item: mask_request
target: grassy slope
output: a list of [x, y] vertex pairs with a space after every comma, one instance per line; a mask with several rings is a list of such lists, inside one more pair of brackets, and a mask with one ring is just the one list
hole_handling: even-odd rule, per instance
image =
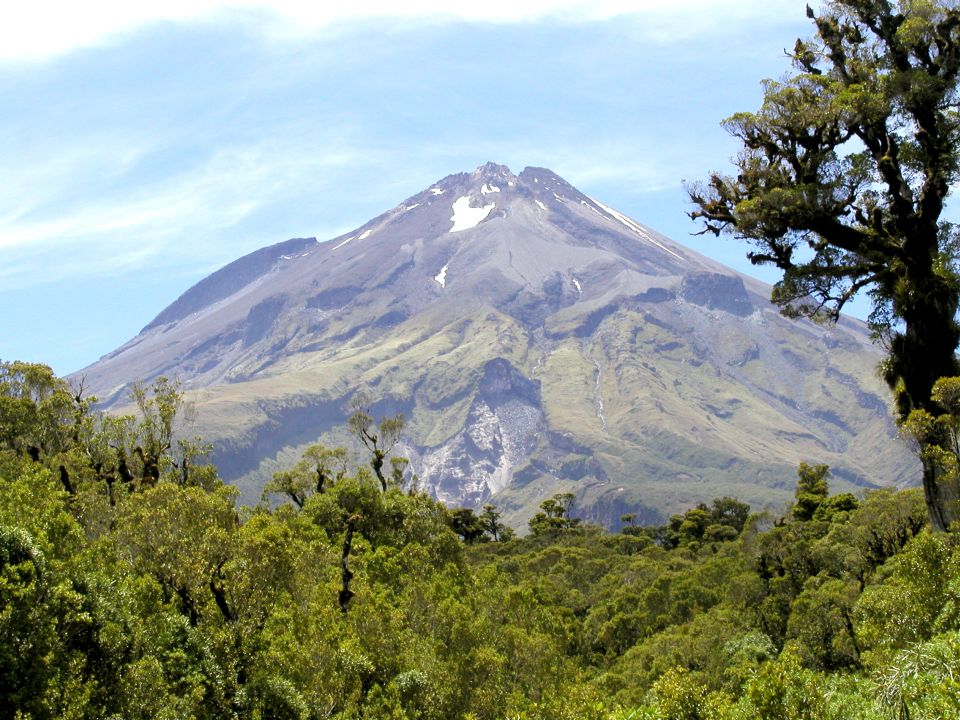
[[[372, 339], [362, 335], [336, 348], [289, 356], [253, 380], [202, 391], [195, 397], [204, 435], [217, 442], [230, 438], [239, 445], [256, 446], [258, 435], [283, 409], [321, 401], [344, 403], [355, 387], [365, 387], [374, 399], [389, 396], [406, 404], [409, 440], [420, 447], [437, 447], [461, 430], [486, 362], [500, 356], [541, 384], [543, 409], [551, 430], [591, 449], [606, 478], [588, 472], [578, 481], [545, 473], [505, 491], [499, 499], [513, 524], [522, 525], [543, 499], [560, 490], [576, 490], [585, 504], [647, 505], [667, 515], [714, 496], [732, 494], [756, 506], [780, 507], [790, 498], [797, 462], [827, 462], [839, 470], [834, 480], [837, 491], [851, 489], [850, 472], [871, 477], [879, 486], [903, 481], [910, 471], [909, 457], [891, 449], [887, 417], [858, 411], [863, 402], [884, 402], [885, 392], [865, 365], [862, 347], [842, 334], [811, 328], [798, 337], [796, 327], [764, 312], [743, 323], [743, 333], [722, 332], [701, 309], [665, 302], [650, 310], [625, 306], [603, 320], [589, 336], [535, 341], [515, 319], [489, 308], [468, 309], [458, 318], [422, 315]], [[262, 479], [294, 458], [314, 437], [305, 428], [301, 442], [270, 448], [260, 464], [236, 479], [248, 501], [255, 498]], [[598, 416], [597, 391], [598, 366], [606, 429]], [[341, 431], [325, 438], [328, 443], [349, 440]], [[563, 323], [575, 327], [575, 317], [567, 307]], [[846, 378], [856, 378], [867, 391], [852, 387]]]

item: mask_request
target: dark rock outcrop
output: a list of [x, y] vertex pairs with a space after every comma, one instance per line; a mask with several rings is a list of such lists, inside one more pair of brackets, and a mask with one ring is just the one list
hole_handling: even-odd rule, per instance
[[698, 272], [685, 275], [680, 290], [680, 295], [686, 301], [710, 309], [718, 309], [742, 317], [749, 315], [755, 311], [741, 279], [734, 275]]

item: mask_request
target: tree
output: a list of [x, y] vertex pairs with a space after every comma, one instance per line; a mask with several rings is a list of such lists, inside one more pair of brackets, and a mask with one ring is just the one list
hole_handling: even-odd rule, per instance
[[528, 525], [532, 534], [538, 536], [552, 531], [572, 529], [579, 526], [581, 521], [577, 518], [572, 518], [570, 514], [575, 498], [574, 494], [569, 492], [563, 492], [554, 495], [540, 504], [541, 512], [539, 512], [528, 521]]
[[494, 542], [506, 541], [512, 539], [514, 535], [513, 529], [507, 525], [501, 522], [501, 514], [494, 504], [485, 504], [479, 517], [483, 529]]
[[890, 667], [885, 669], [879, 677], [879, 702], [902, 718], [911, 718], [915, 720], [960, 716], [960, 681], [954, 671], [960, 662], [960, 633], [955, 631], [940, 636], [928, 642], [916, 645], [898, 653]]
[[348, 451], [345, 447], [328, 448], [321, 443], [316, 443], [307, 447], [300, 459], [293, 468], [276, 472], [268, 483], [264, 486], [262, 494], [265, 500], [271, 494], [284, 494], [300, 508], [312, 494], [321, 494], [333, 483], [338, 482], [344, 478], [347, 472]]
[[49, 653], [55, 631], [40, 620], [48, 621], [47, 613], [42, 612], [45, 596], [49, 594], [45, 558], [31, 536], [20, 528], [0, 525], [0, 603], [4, 609], [0, 627], [0, 699], [10, 708], [11, 718], [14, 709], [25, 707], [31, 697], [40, 695], [46, 682], [43, 655]]
[[[870, 322], [888, 352], [880, 370], [893, 392], [900, 422], [915, 408], [938, 414], [930, 393], [938, 378], [959, 374], [955, 353], [960, 337], [956, 316], [960, 299], [957, 229], [942, 217], [947, 196], [960, 175], [960, 116], [957, 112], [960, 65], [960, 9], [950, 0], [840, 0], [824, 3], [819, 17], [807, 8], [817, 30], [814, 39], [797, 41], [792, 54], [793, 72], [781, 81], [764, 81], [764, 102], [757, 113], [737, 113], [723, 124], [742, 144], [735, 177], [712, 172], [708, 181], [686, 188], [695, 207], [690, 217], [704, 221], [703, 232], [732, 234], [754, 245], [748, 256], [755, 265], [773, 265], [783, 272], [771, 298], [789, 315], [836, 321], [847, 302], [862, 290], [869, 295], [873, 307]], [[923, 459], [923, 482], [929, 515], [935, 529], [942, 530], [959, 517], [957, 483], [943, 478], [936, 463]], [[922, 443], [943, 444], [935, 432]]]
[[742, 531], [750, 515], [750, 505], [728, 496], [713, 499], [711, 507], [711, 518], [712, 522], [719, 525], [731, 527], [738, 534]]
[[57, 475], [63, 488], [82, 505], [91, 499], [91, 484], [103, 482], [110, 506], [116, 505], [115, 485], [119, 481], [128, 489], [153, 485], [162, 480], [174, 480], [180, 484], [213, 487], [219, 482], [214, 467], [199, 462], [212, 446], [197, 439], [177, 438], [175, 422], [185, 407], [178, 384], [161, 377], [150, 386], [136, 384], [132, 395], [140, 414], [139, 419], [133, 416], [105, 416], [93, 409], [97, 398], [84, 396], [83, 381], [73, 388], [64, 380], [56, 377], [48, 366], [21, 362], [0, 362], [0, 453], [46, 465]]
[[479, 518], [471, 508], [456, 508], [450, 511], [450, 528], [467, 544], [475, 544], [486, 539], [485, 534], [485, 529], [480, 517]]
[[235, 491], [227, 486], [221, 486], [212, 492], [196, 487], [182, 487], [177, 484], [165, 482], [133, 494], [120, 510], [115, 536], [123, 549], [122, 553], [136, 572], [153, 576], [169, 599], [177, 598], [183, 614], [193, 627], [198, 624], [205, 609], [213, 600], [221, 614], [225, 614], [222, 604], [218, 599], [218, 574], [230, 557], [240, 522], [234, 504]]
[[63, 451], [71, 442], [71, 430], [76, 414], [87, 409], [88, 404], [82, 400], [82, 389], [74, 402], [74, 395], [65, 381], [57, 377], [48, 366], [17, 361], [0, 363], [0, 451], [8, 450], [38, 462]]
[[[389, 484], [383, 472], [384, 463], [387, 456], [399, 440], [405, 424], [403, 414], [399, 413], [392, 417], [381, 417], [379, 423], [375, 424], [366, 404], [365, 398], [360, 397], [354, 400], [354, 410], [348, 421], [349, 428], [370, 452], [371, 456], [370, 464], [376, 475], [385, 493]], [[398, 466], [394, 464], [395, 471]]]
[[169, 462], [174, 439], [174, 422], [183, 404], [179, 383], [161, 376], [148, 388], [139, 382], [134, 384], [132, 395], [140, 412], [141, 418], [136, 430], [136, 444], [132, 451], [140, 460], [142, 484], [153, 485], [159, 482], [163, 470]]
[[795, 492], [796, 502], [792, 510], [793, 517], [800, 521], [808, 521], [812, 519], [817, 510], [828, 497], [829, 493], [828, 479], [829, 473], [829, 466], [822, 464], [811, 466], [802, 461], [798, 468], [798, 480]]

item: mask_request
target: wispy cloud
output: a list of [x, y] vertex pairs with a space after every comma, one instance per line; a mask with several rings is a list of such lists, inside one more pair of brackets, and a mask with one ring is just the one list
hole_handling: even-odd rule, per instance
[[[441, 176], [493, 160], [520, 169], [526, 164], [549, 166], [578, 185], [602, 188], [620, 184], [639, 194], [674, 187], [703, 164], [705, 152], [697, 124], [677, 120], [696, 102], [712, 102], [707, 84], [718, 85], [706, 69], [686, 77], [692, 59], [724, 44], [711, 39], [684, 51], [686, 59], [628, 42], [624, 29], [645, 23], [615, 23], [579, 28], [555, 25], [514, 29], [486, 24], [481, 29], [421, 28], [375, 40], [358, 27], [332, 45], [316, 42], [289, 53], [270, 43], [254, 43], [234, 70], [230, 29], [186, 42], [193, 54], [180, 53], [181, 32], [167, 45], [135, 42], [91, 55], [79, 86], [67, 60], [58, 64], [23, 113], [0, 120], [0, 130], [27, 136], [0, 163], [0, 279], [19, 288], [88, 273], [116, 273], [147, 264], [168, 268], [222, 263], [265, 244], [305, 233], [327, 238], [365, 220]], [[682, 13], [646, 2], [585, 4], [541, 1], [517, 10], [505, 3], [490, 6], [489, 18], [514, 20], [539, 13], [597, 18], [628, 11], [680, 18]], [[112, 74], [119, 58], [141, 69], [131, 80]], [[436, 12], [441, 4], [423, 1], [403, 6], [408, 14]], [[352, 18], [365, 12], [401, 12], [362, 1]], [[634, 67], [644, 73], [651, 62], [661, 63], [654, 74], [634, 80]], [[462, 17], [479, 16], [476, 4], [454, 9]], [[718, 4], [702, 0], [682, 6], [713, 9]], [[168, 12], [189, 14], [191, 7], [171, 3]], [[501, 48], [502, 58], [481, 55], [491, 45]], [[50, 132], [22, 130], [43, 122]], [[736, 96], [734, 88], [723, 87], [723, 98]], [[438, 61], [424, 73], [423, 59]], [[313, 10], [296, 7], [286, 17]], [[744, 12], [744, 2], [728, 12]]]
[[[288, 144], [278, 140], [266, 140], [254, 145], [219, 149], [203, 162], [163, 178], [142, 178], [143, 185], [134, 185], [123, 194], [100, 198], [89, 197], [68, 210], [55, 209], [57, 193], [36, 196], [34, 206], [30, 205], [29, 191], [17, 197], [0, 218], [0, 252], [5, 257], [0, 279], [9, 287], [21, 287], [63, 279], [78, 274], [108, 274], [148, 264], [170, 265], [182, 261], [203, 262], [205, 253], [217, 253], [217, 245], [209, 241], [257, 211], [283, 200], [298, 183], [323, 187], [323, 176], [357, 161], [359, 153], [339, 143]], [[78, 183], [75, 165], [71, 163], [73, 181]], [[335, 144], [338, 148], [334, 153], [328, 149]], [[365, 162], [374, 160], [367, 154]], [[27, 184], [33, 190], [37, 183]]]
[[67, 345], [90, 346], [87, 315], [108, 333], [82, 358], [58, 360], [68, 370], [123, 342], [169, 301], [213, 269], [267, 244], [306, 234], [326, 239], [351, 229], [448, 173], [471, 169], [486, 161], [551, 167], [578, 187], [656, 227], [669, 213], [683, 218], [682, 202], [674, 202], [680, 178], [721, 166], [730, 153], [717, 122], [732, 111], [755, 107], [759, 78], [783, 71], [782, 49], [806, 25], [800, 0], [581, 1], [548, 0], [453, 3], [448, 0], [331, 3], [206, 0], [37, 2], [6, 7], [0, 31], [0, 125], [0, 293], [6, 317], [0, 327], [6, 356], [34, 356], [38, 342], [51, 359]]
[[4, 21], [0, 27], [0, 61], [31, 61], [53, 57], [80, 48], [97, 46], [157, 22], [210, 23], [245, 16], [256, 18], [257, 26], [264, 32], [280, 37], [315, 33], [343, 23], [373, 19], [436, 23], [458, 21], [485, 23], [521, 23], [543, 20], [570, 22], [601, 21], [623, 16], [636, 16], [638, 31], [650, 40], [675, 40], [713, 30], [719, 20], [759, 22], [796, 13], [799, 5], [793, 0], [687, 0], [677, 3], [649, 0], [492, 0], [477, 2], [441, 0], [357, 0], [347, 3], [331, 3], [306, 0], [88, 0], [79, 3], [62, 0], [40, 0], [36, 2], [12, 3], [4, 12]]

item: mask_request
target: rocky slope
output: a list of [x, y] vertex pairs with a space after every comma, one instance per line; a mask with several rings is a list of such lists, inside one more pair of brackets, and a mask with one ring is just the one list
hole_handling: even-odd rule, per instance
[[239, 259], [189, 289], [125, 345], [79, 373], [108, 405], [125, 402], [131, 382], [164, 374], [179, 377], [197, 408], [195, 430], [214, 442], [221, 471], [253, 502], [267, 476], [317, 437], [340, 441], [347, 403], [359, 388], [374, 399], [377, 412], [403, 411], [409, 420], [402, 449], [426, 489], [450, 504], [478, 505], [493, 498], [518, 525], [554, 491], [573, 490], [581, 515], [613, 526], [629, 510], [650, 521], [714, 495], [734, 494], [754, 504], [781, 504], [791, 493], [799, 460], [830, 463], [836, 489], [912, 482], [916, 463], [894, 436], [886, 392], [874, 376], [877, 355], [862, 324], [848, 320], [829, 328], [783, 318], [769, 302], [769, 287], [705, 258], [581, 193], [548, 169], [528, 168], [519, 174], [489, 163], [474, 172], [449, 176], [346, 235], [320, 243], [312, 239], [289, 240]]

